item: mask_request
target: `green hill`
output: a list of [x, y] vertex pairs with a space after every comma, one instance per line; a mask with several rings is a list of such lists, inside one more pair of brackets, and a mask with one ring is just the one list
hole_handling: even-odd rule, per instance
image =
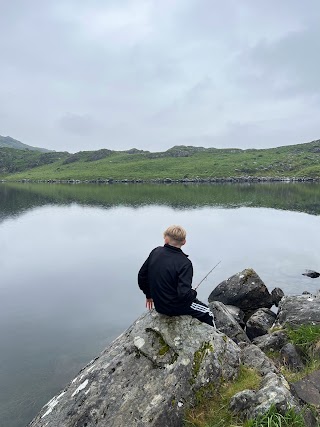
[[266, 149], [223, 149], [181, 146], [174, 147], [164, 152], [153, 153], [135, 149], [120, 152], [106, 149], [95, 151], [84, 151], [73, 154], [65, 153], [52, 153], [38, 154], [34, 158], [30, 158], [30, 152], [23, 151], [18, 154], [16, 149], [6, 153], [0, 148], [0, 173], [2, 177], [8, 180], [28, 179], [33, 180], [89, 180], [106, 179], [129, 180], [176, 179], [242, 177], [246, 176], [257, 177], [307, 177], [316, 178], [320, 177], [320, 139], [309, 143]]
[[68, 153], [50, 152], [43, 152], [31, 150], [27, 150], [8, 148], [0, 148], [0, 177], [5, 176], [9, 174], [14, 174], [18, 172], [25, 171], [30, 171], [40, 166], [49, 164], [57, 161], [68, 156]]
[[5, 137], [0, 135], [0, 148], [4, 148], [4, 147], [8, 148], [12, 148], [22, 150], [27, 150], [44, 152], [48, 152], [51, 151], [43, 148], [34, 147], [24, 144], [23, 143], [8, 136]]

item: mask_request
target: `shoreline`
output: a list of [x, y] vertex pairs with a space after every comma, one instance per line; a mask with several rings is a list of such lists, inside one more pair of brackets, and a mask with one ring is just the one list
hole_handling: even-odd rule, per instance
[[99, 178], [87, 180], [71, 179], [46, 179], [42, 180], [30, 179], [22, 179], [16, 180], [0, 179], [0, 183], [8, 183], [12, 182], [17, 183], [38, 183], [61, 184], [106, 184], [121, 183], [125, 184], [132, 183], [136, 184], [145, 183], [165, 184], [178, 183], [189, 184], [198, 183], [267, 183], [278, 182], [293, 183], [297, 182], [308, 183], [315, 183], [320, 182], [320, 177], [263, 177], [241, 176], [242, 177], [200, 178], [186, 178], [178, 179], [166, 178], [144, 179], [127, 179]]

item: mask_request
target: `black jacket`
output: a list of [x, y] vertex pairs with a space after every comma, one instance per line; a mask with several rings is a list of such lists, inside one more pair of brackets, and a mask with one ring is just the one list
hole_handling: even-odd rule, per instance
[[180, 310], [190, 305], [196, 298], [197, 292], [191, 288], [193, 273], [192, 263], [180, 248], [166, 244], [162, 247], [158, 247], [151, 251], [149, 256], [140, 269], [138, 276], [138, 283], [140, 288], [148, 298], [152, 298], [154, 302], [155, 308], [159, 313], [170, 315], [179, 314]]

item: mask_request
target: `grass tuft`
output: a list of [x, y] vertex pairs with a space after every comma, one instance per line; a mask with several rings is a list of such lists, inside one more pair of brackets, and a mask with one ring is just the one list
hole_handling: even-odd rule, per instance
[[244, 427], [305, 427], [305, 423], [302, 414], [295, 412], [293, 408], [289, 409], [285, 414], [280, 414], [277, 410], [275, 406], [271, 406], [268, 412], [264, 414], [259, 416], [253, 420], [249, 420], [245, 422]]
[[320, 340], [320, 325], [312, 325], [302, 325], [297, 328], [291, 327], [291, 326], [287, 328], [287, 333], [289, 340], [292, 344], [296, 345], [302, 353], [305, 359], [310, 360], [310, 358], [314, 356], [313, 351], [314, 347]]

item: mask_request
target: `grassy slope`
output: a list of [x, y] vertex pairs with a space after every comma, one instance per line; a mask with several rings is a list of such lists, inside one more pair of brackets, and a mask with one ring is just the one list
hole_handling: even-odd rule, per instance
[[8, 175], [8, 173], [12, 174], [30, 169], [35, 168], [41, 165], [46, 165], [51, 163], [57, 161], [62, 158], [66, 158], [68, 155], [67, 153], [51, 152], [42, 152], [33, 150], [29, 150], [15, 149], [6, 147], [4, 148], [0, 148], [0, 177], [3, 176]]
[[88, 180], [97, 178], [132, 179], [141, 179], [168, 178], [176, 179], [201, 177], [199, 178], [238, 176], [297, 176], [320, 177], [320, 141], [314, 141], [309, 143], [261, 150], [224, 150], [210, 149], [199, 151], [190, 148], [188, 157], [176, 157], [176, 149], [165, 153], [152, 154], [144, 152], [131, 154], [124, 152], [109, 152], [99, 160], [95, 160], [95, 152], [82, 152], [70, 155], [66, 162], [66, 153], [57, 153], [63, 158], [48, 165], [29, 169], [17, 174], [2, 174], [7, 180], [15, 180], [24, 178], [37, 180], [46, 179], [73, 179]]

